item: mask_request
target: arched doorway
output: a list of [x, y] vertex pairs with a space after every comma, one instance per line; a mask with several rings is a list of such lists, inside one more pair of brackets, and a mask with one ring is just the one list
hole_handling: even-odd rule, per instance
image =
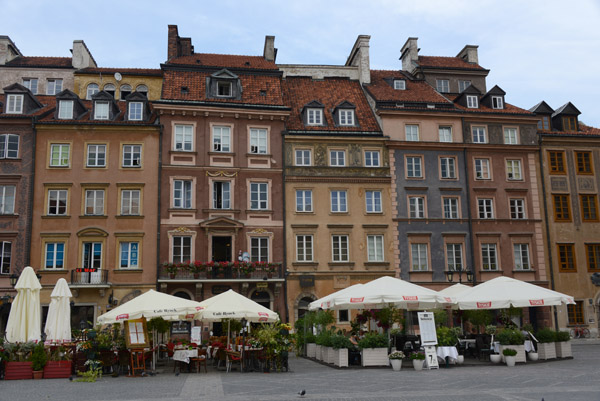
[[191, 298], [190, 294], [184, 291], [178, 291], [174, 293], [173, 296], [178, 297], [189, 300], [191, 300]]
[[302, 318], [309, 310], [309, 304], [314, 301], [314, 299], [310, 297], [306, 296], [306, 297], [301, 298], [298, 303], [298, 310], [297, 315], [298, 319]]
[[269, 309], [271, 309], [271, 298], [270, 294], [266, 291], [261, 290], [257, 290], [252, 293], [252, 294], [250, 298], [251, 299], [257, 303]]

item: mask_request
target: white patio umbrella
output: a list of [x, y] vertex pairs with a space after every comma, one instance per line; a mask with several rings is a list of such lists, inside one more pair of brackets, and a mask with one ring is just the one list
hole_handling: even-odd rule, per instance
[[309, 310], [327, 309], [331, 304], [331, 300], [336, 297], [341, 296], [347, 293], [354, 291], [363, 286], [364, 285], [359, 283], [343, 289], [333, 293], [314, 301], [309, 304]]
[[28, 266], [24, 268], [19, 278], [15, 287], [17, 294], [12, 304], [6, 329], [6, 339], [11, 342], [41, 341], [40, 302], [40, 290], [42, 287], [37, 278], [33, 268]]
[[482, 283], [464, 292], [457, 296], [456, 301], [459, 308], [464, 310], [471, 309], [502, 309], [512, 307], [526, 307], [549, 306], [565, 304], [574, 304], [573, 297], [529, 283], [519, 280], [502, 276]]
[[72, 294], [68, 286], [67, 282], [64, 278], [60, 278], [57, 282], [51, 294], [51, 301], [49, 308], [45, 327], [46, 341], [57, 342], [71, 341], [71, 317], [70, 300]]
[[456, 300], [459, 295], [472, 288], [471, 286], [467, 286], [460, 283], [458, 283], [451, 286], [445, 288], [437, 293], [445, 298], [447, 308], [448, 307], [452, 307], [452, 309], [458, 309], [458, 306], [456, 304]]

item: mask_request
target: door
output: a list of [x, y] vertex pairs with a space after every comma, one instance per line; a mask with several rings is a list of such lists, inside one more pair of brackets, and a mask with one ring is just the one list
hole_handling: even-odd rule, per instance
[[212, 236], [212, 261], [231, 261], [232, 259], [231, 247], [232, 237], [230, 236]]

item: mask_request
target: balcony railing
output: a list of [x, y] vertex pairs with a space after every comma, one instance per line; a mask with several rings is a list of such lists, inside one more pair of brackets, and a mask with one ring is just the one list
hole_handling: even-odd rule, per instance
[[160, 272], [159, 279], [166, 280], [166, 279], [179, 280], [221, 280], [225, 279], [230, 280], [249, 280], [280, 279], [284, 278], [283, 266], [279, 263], [269, 263], [268, 265], [251, 263], [243, 264], [240, 269], [239, 264], [235, 265], [231, 263], [227, 266], [221, 267], [203, 267], [195, 269], [188, 267], [194, 263], [188, 264], [164, 264], [160, 268]]
[[99, 269], [94, 272], [89, 272], [73, 270], [71, 272], [71, 285], [82, 286], [88, 286], [92, 287], [99, 286], [108, 286], [108, 271]]

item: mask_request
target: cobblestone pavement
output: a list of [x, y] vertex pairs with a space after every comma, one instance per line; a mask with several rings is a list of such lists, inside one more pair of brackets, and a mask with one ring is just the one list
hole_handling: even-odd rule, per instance
[[140, 400], [180, 401], [191, 400], [232, 400], [236, 401], [271, 400], [300, 400], [299, 391], [306, 389], [305, 400], [359, 401], [374, 400], [438, 400], [451, 401], [455, 400], [554, 401], [600, 400], [600, 342], [583, 340], [573, 344], [574, 359], [559, 360], [548, 362], [519, 364], [512, 369], [502, 365], [477, 365], [455, 366], [445, 369], [418, 372], [404, 366], [400, 372], [394, 372], [389, 368], [353, 369], [336, 369], [302, 358], [290, 357], [290, 373], [248, 373], [213, 371], [207, 373], [174, 375], [169, 368], [153, 377], [104, 377], [95, 383], [81, 383], [64, 379], [44, 380], [0, 381], [0, 401], [37, 400], [69, 401]]

